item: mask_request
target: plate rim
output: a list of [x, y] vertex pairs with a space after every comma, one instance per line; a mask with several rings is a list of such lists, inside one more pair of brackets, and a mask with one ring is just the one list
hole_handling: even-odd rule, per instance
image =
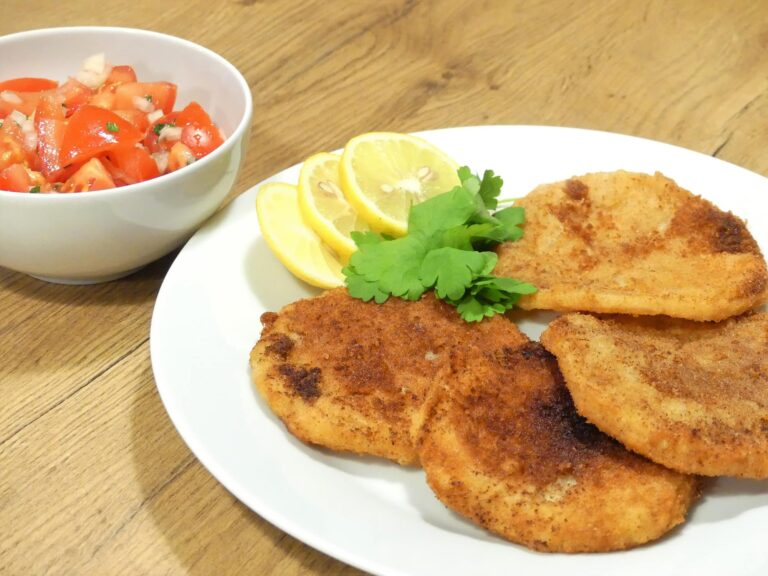
[[[195, 439], [189, 423], [179, 416], [175, 402], [156, 359], [160, 353], [158, 343], [159, 318], [163, 315], [173, 282], [186, 260], [185, 250], [204, 234], [209, 233], [223, 220], [236, 217], [241, 205], [263, 184], [280, 178], [283, 174], [298, 170], [301, 162], [281, 169], [257, 183], [250, 186], [218, 213], [210, 219], [193, 235], [176, 256], [161, 284], [153, 309], [150, 327], [150, 360], [157, 390], [167, 414], [185, 444], [207, 471], [228, 491], [253, 512], [274, 526], [309, 546], [333, 558], [362, 570], [389, 575], [405, 575], [410, 573], [391, 567], [383, 566], [373, 563], [365, 556], [339, 546], [332, 541], [304, 528], [301, 524], [252, 494], [244, 494], [236, 475], [219, 465], [217, 458]], [[656, 147], [666, 147], [679, 153], [697, 156], [700, 160], [737, 170], [746, 176], [760, 178], [764, 186], [768, 184], [767, 177], [723, 159], [674, 144], [634, 135], [579, 127], [523, 124], [487, 124], [482, 125], [455, 126], [412, 132], [412, 134], [428, 138], [456, 130], [523, 131], [532, 130], [536, 131], [567, 132], [601, 138], [633, 141]], [[262, 236], [254, 217], [255, 236]], [[253, 500], [259, 500], [262, 505], [257, 508], [252, 505]]]

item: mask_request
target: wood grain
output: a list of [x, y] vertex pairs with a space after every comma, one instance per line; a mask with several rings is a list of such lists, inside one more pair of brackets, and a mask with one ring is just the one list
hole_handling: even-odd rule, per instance
[[[768, 3], [743, 0], [704, 2], [697, 0], [537, 0], [333, 1], [271, 0], [156, 2], [133, 0], [52, 2], [4, 0], [0, 34], [51, 26], [89, 24], [142, 27], [177, 35], [208, 46], [234, 63], [248, 79], [254, 96], [255, 114], [248, 156], [233, 195], [316, 151], [340, 148], [352, 135], [373, 130], [411, 131], [450, 126], [484, 124], [540, 124], [585, 127], [637, 135], [684, 146], [768, 174]], [[361, 572], [313, 550], [276, 529], [240, 504], [205, 471], [177, 435], [156, 394], [148, 353], [148, 332], [153, 303], [172, 254], [127, 279], [96, 286], [79, 287], [50, 285], [7, 270], [0, 270], [0, 549], [0, 574], [357, 574]]]

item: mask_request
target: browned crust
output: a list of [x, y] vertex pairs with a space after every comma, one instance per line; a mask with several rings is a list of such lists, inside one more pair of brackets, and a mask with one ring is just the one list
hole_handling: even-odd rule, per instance
[[539, 289], [537, 293], [522, 298], [519, 305], [523, 308], [671, 316], [696, 320], [721, 320], [744, 312], [768, 300], [768, 269], [758, 246], [742, 220], [681, 188], [661, 174], [650, 175], [620, 172], [588, 174], [562, 182], [540, 186], [517, 203], [526, 209], [525, 233], [521, 241], [502, 244], [497, 250], [500, 260], [494, 273], [533, 282]]
[[599, 317], [583, 314], [566, 315], [554, 321], [542, 335], [542, 343], [556, 355], [579, 412], [603, 430], [633, 450], [661, 464], [684, 472], [715, 476], [725, 475], [758, 478], [768, 478], [768, 313], [755, 313], [716, 323], [700, 323], [662, 318]]
[[537, 343], [529, 343], [521, 347], [493, 350], [472, 348], [455, 357], [454, 378], [438, 391], [439, 399], [433, 404], [422, 439], [421, 460], [433, 491], [447, 506], [503, 537], [543, 552], [594, 552], [628, 548], [656, 539], [684, 520], [686, 512], [699, 493], [698, 479], [675, 473], [630, 452], [577, 415], [552, 356]]
[[381, 456], [405, 464], [418, 464], [418, 453], [415, 445], [425, 412], [429, 392], [435, 381], [448, 369], [451, 351], [476, 341], [492, 344], [500, 340], [513, 344], [524, 342], [524, 336], [506, 319], [498, 317], [473, 326], [462, 321], [454, 308], [428, 295], [414, 303], [394, 298], [381, 305], [354, 300], [341, 288], [316, 297], [291, 303], [278, 313], [267, 313], [262, 316], [263, 329], [261, 337], [251, 353], [252, 376], [256, 387], [275, 413], [292, 433], [305, 442], [343, 451]]

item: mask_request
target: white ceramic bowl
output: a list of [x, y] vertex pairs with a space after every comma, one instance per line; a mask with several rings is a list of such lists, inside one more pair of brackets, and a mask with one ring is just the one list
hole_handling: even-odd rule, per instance
[[252, 116], [252, 98], [246, 81], [235, 67], [216, 53], [186, 40], [145, 30], [102, 27], [71, 27], [30, 31], [0, 37], [3, 79], [26, 76], [45, 77], [62, 81], [77, 71], [84, 58], [103, 51], [110, 63], [132, 65], [141, 81], [171, 81], [178, 85], [176, 110], [195, 99], [205, 108], [227, 137], [223, 145], [204, 158], [178, 171], [146, 182], [109, 190], [67, 194], [32, 194], [0, 191], [0, 265], [50, 281], [69, 283], [90, 283], [110, 280], [130, 273], [177, 248], [221, 205], [234, 183], [245, 153]]

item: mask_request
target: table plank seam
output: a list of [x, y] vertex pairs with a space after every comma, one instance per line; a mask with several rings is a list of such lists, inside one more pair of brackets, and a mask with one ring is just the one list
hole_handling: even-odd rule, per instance
[[96, 546], [90, 556], [89, 561], [94, 560], [102, 548], [119, 536], [122, 531], [126, 529], [136, 516], [144, 509], [146, 505], [157, 497], [177, 478], [181, 475], [197, 461], [194, 455], [189, 454], [171, 473], [164, 481], [152, 489], [152, 491], [140, 502], [123, 522]]
[[116, 366], [148, 342], [148, 337], [142, 340], [135, 346], [127, 351], [105, 366], [82, 384], [60, 399], [37, 414], [30, 420], [12, 431], [5, 437], [0, 439], [0, 448], [14, 437], [46, 415], [76, 395], [82, 390]]

